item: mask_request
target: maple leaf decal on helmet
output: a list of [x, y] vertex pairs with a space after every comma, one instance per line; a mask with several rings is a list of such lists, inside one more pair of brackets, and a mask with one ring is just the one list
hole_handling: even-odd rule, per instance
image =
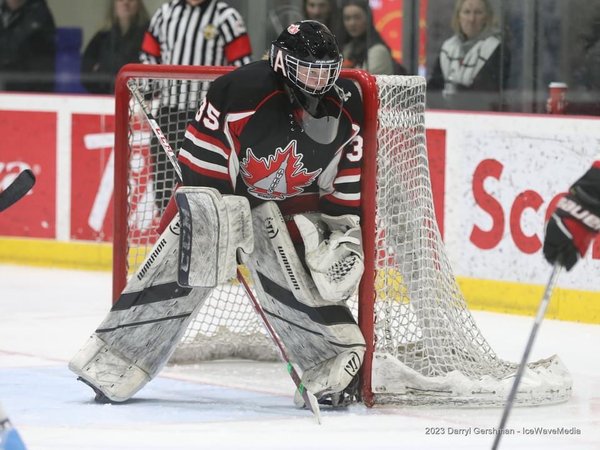
[[257, 159], [252, 150], [248, 148], [247, 157], [243, 159], [240, 168], [242, 178], [249, 189], [250, 193], [260, 198], [270, 200], [280, 200], [297, 195], [303, 192], [305, 187], [310, 185], [322, 171], [322, 168], [309, 173], [302, 162], [302, 154], [297, 153], [297, 140], [292, 140], [285, 149], [277, 148], [275, 154]]

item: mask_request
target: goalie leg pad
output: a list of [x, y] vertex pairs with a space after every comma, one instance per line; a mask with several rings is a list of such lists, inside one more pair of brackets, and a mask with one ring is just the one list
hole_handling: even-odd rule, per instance
[[159, 238], [148, 258], [129, 282], [117, 302], [92, 336], [69, 363], [69, 368], [84, 380], [113, 401], [120, 402], [127, 400], [157, 374], [171, 356], [188, 325], [210, 293], [212, 289], [196, 288], [183, 288], [177, 285], [177, 250], [179, 239], [178, 217], [175, 217], [167, 229]]
[[253, 238], [250, 209], [248, 199], [240, 196], [223, 196], [215, 189], [203, 187], [182, 187], [177, 190], [175, 197], [181, 220], [182, 231], [180, 241], [178, 282], [181, 286], [212, 287], [235, 278], [237, 266], [237, 249], [241, 248], [244, 253], [248, 254], [252, 252]]
[[150, 380], [150, 376], [146, 372], [105, 343], [95, 333], [69, 363], [69, 368], [95, 389], [101, 392], [113, 402], [123, 402], [130, 398]]
[[344, 302], [333, 303], [325, 300], [320, 296], [310, 276], [303, 267], [290, 238], [286, 225], [276, 204], [272, 202], [266, 202], [252, 210], [254, 233], [254, 252], [249, 256], [247, 264], [251, 272], [258, 299], [271, 324], [281, 339], [292, 361], [304, 372], [322, 362], [338, 357], [341, 353], [355, 349], [358, 354], [364, 353], [365, 341], [352, 313]]

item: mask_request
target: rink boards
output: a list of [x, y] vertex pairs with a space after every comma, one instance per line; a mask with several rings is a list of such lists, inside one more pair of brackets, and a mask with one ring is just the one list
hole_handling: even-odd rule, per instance
[[[550, 270], [542, 255], [543, 225], [548, 206], [584, 172], [600, 147], [599, 119], [554, 116], [430, 111], [426, 113], [427, 136], [435, 207], [446, 248], [461, 287], [472, 308], [528, 314], [534, 313]], [[28, 264], [110, 270], [112, 257], [112, 175], [114, 119], [114, 99], [107, 96], [4, 94], [0, 95], [0, 128], [6, 148], [0, 157], [0, 183], [6, 184], [23, 168], [32, 168], [39, 181], [31, 194], [0, 217], [0, 261]], [[596, 241], [586, 257], [572, 272], [561, 275], [556, 294], [550, 306], [549, 317], [600, 324], [600, 307], [597, 277], [600, 267], [600, 239]]]

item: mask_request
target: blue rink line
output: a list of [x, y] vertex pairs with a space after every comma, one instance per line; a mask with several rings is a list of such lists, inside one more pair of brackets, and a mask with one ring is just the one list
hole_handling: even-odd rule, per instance
[[158, 377], [147, 385], [130, 400], [121, 404], [99, 404], [94, 402], [92, 390], [77, 379], [66, 367], [0, 368], [0, 400], [12, 421], [19, 426], [47, 426], [110, 425], [123, 426], [143, 424], [197, 423], [201, 422], [247, 420], [262, 420], [306, 417], [310, 412], [295, 408], [290, 397], [277, 396], [224, 387]]

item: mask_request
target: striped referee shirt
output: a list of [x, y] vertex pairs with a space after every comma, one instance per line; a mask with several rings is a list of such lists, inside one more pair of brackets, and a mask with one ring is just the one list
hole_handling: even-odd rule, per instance
[[142, 43], [140, 62], [152, 64], [199, 65], [211, 66], [226, 65], [240, 66], [249, 63], [252, 50], [245, 24], [239, 12], [225, 2], [217, 0], [206, 0], [198, 6], [191, 6], [184, 0], [173, 0], [162, 5], [153, 16]]
[[[196, 6], [189, 5], [186, 0], [172, 0], [161, 5], [151, 19], [149, 27], [143, 39], [140, 57], [141, 63], [152, 64], [193, 65], [213, 66], [230, 65], [241, 66], [249, 63], [252, 51], [249, 37], [243, 19], [237, 10], [220, 0], [207, 0]], [[208, 83], [195, 81], [164, 80], [146, 85], [147, 94], [155, 98], [160, 98], [159, 104], [170, 108], [196, 110], [208, 87]]]

